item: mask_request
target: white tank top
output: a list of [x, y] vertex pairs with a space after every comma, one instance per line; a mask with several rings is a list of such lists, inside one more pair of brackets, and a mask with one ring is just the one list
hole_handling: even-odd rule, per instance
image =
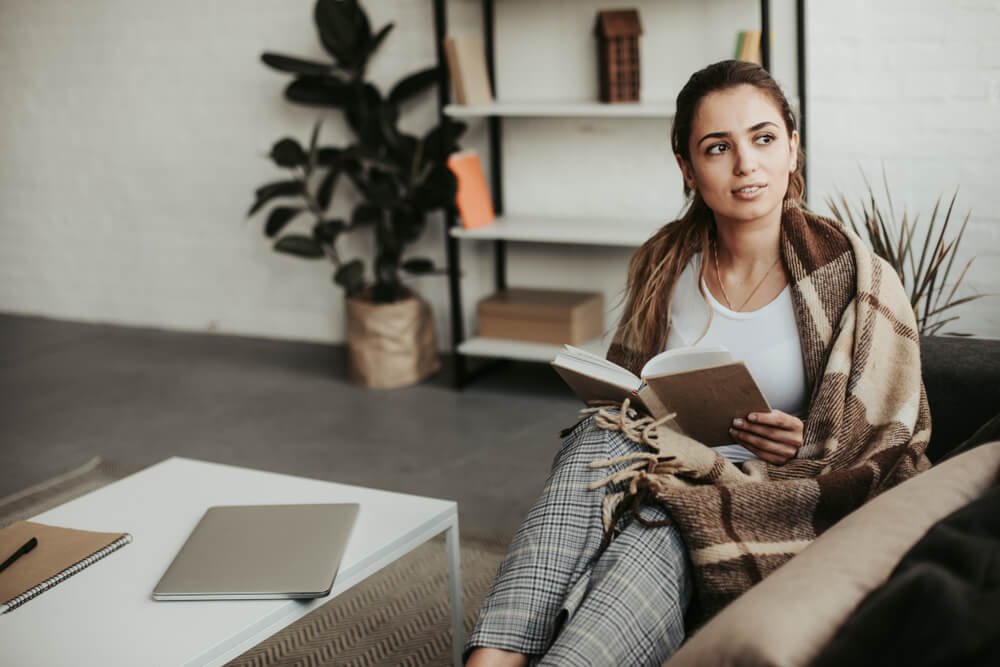
[[[800, 342], [790, 291], [788, 286], [771, 302], [758, 310], [747, 312], [735, 312], [717, 302], [705, 285], [703, 298], [697, 284], [701, 258], [698, 253], [683, 271], [678, 280], [671, 308], [671, 323], [666, 348], [708, 345], [722, 345], [729, 349], [735, 359], [745, 363], [772, 407], [802, 418], [807, 408], [808, 396]], [[756, 457], [740, 444], [719, 443], [715, 450], [735, 463]], [[708, 320], [708, 308], [712, 308], [712, 319], [707, 332], [699, 340]]]

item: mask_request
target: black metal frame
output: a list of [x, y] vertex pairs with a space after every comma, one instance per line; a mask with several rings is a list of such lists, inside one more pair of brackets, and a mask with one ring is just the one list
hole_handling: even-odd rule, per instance
[[[455, 211], [452, 207], [446, 213], [447, 228], [445, 236], [451, 320], [453, 371], [452, 383], [455, 388], [462, 388], [477, 377], [495, 368], [502, 360], [469, 370], [465, 356], [458, 353], [457, 348], [465, 340], [464, 319], [461, 291], [461, 273], [459, 240], [450, 234], [451, 228], [459, 223]], [[798, 126], [801, 148], [806, 149], [806, 123], [805, 0], [796, 0], [796, 29], [797, 77], [799, 100]], [[502, 153], [501, 149], [502, 129], [500, 116], [489, 116], [487, 120], [490, 151], [490, 171], [494, 208], [497, 216], [503, 213]], [[447, 0], [433, 0], [437, 63], [442, 72], [439, 88], [439, 118], [443, 118], [445, 106], [450, 102], [450, 90], [444, 50], [444, 39], [447, 34]], [[496, 91], [495, 34], [495, 15], [494, 0], [481, 0], [484, 42], [488, 72], [492, 89]], [[770, 70], [771, 60], [770, 27], [770, 0], [760, 0], [761, 52], [763, 68]], [[494, 279], [496, 290], [507, 287], [506, 264], [506, 241], [497, 239], [494, 243]], [[803, 165], [803, 177], [807, 166]]]

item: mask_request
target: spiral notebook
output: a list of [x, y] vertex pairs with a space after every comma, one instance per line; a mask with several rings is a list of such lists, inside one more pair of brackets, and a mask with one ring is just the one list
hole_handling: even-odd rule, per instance
[[0, 530], [0, 561], [33, 537], [37, 539], [37, 546], [0, 573], [0, 614], [11, 611], [133, 541], [129, 533], [106, 533], [72, 529], [25, 521], [18, 521]]

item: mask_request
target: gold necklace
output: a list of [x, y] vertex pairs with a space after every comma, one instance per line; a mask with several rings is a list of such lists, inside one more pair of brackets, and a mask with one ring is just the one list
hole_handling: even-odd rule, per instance
[[716, 277], [723, 296], [729, 309], [739, 313], [746, 306], [763, 284], [772, 271], [778, 264], [780, 260], [780, 254], [750, 293], [744, 301], [738, 308], [734, 308], [732, 303], [728, 296], [720, 274], [717, 256], [717, 244], [713, 241], [712, 246]]

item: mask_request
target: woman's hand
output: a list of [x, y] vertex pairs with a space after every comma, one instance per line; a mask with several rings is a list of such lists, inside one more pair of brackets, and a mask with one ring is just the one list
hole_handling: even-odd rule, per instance
[[735, 418], [729, 432], [733, 438], [762, 460], [777, 465], [782, 465], [795, 456], [803, 441], [803, 422], [798, 418], [778, 410], [767, 412], [750, 413], [746, 419]]

